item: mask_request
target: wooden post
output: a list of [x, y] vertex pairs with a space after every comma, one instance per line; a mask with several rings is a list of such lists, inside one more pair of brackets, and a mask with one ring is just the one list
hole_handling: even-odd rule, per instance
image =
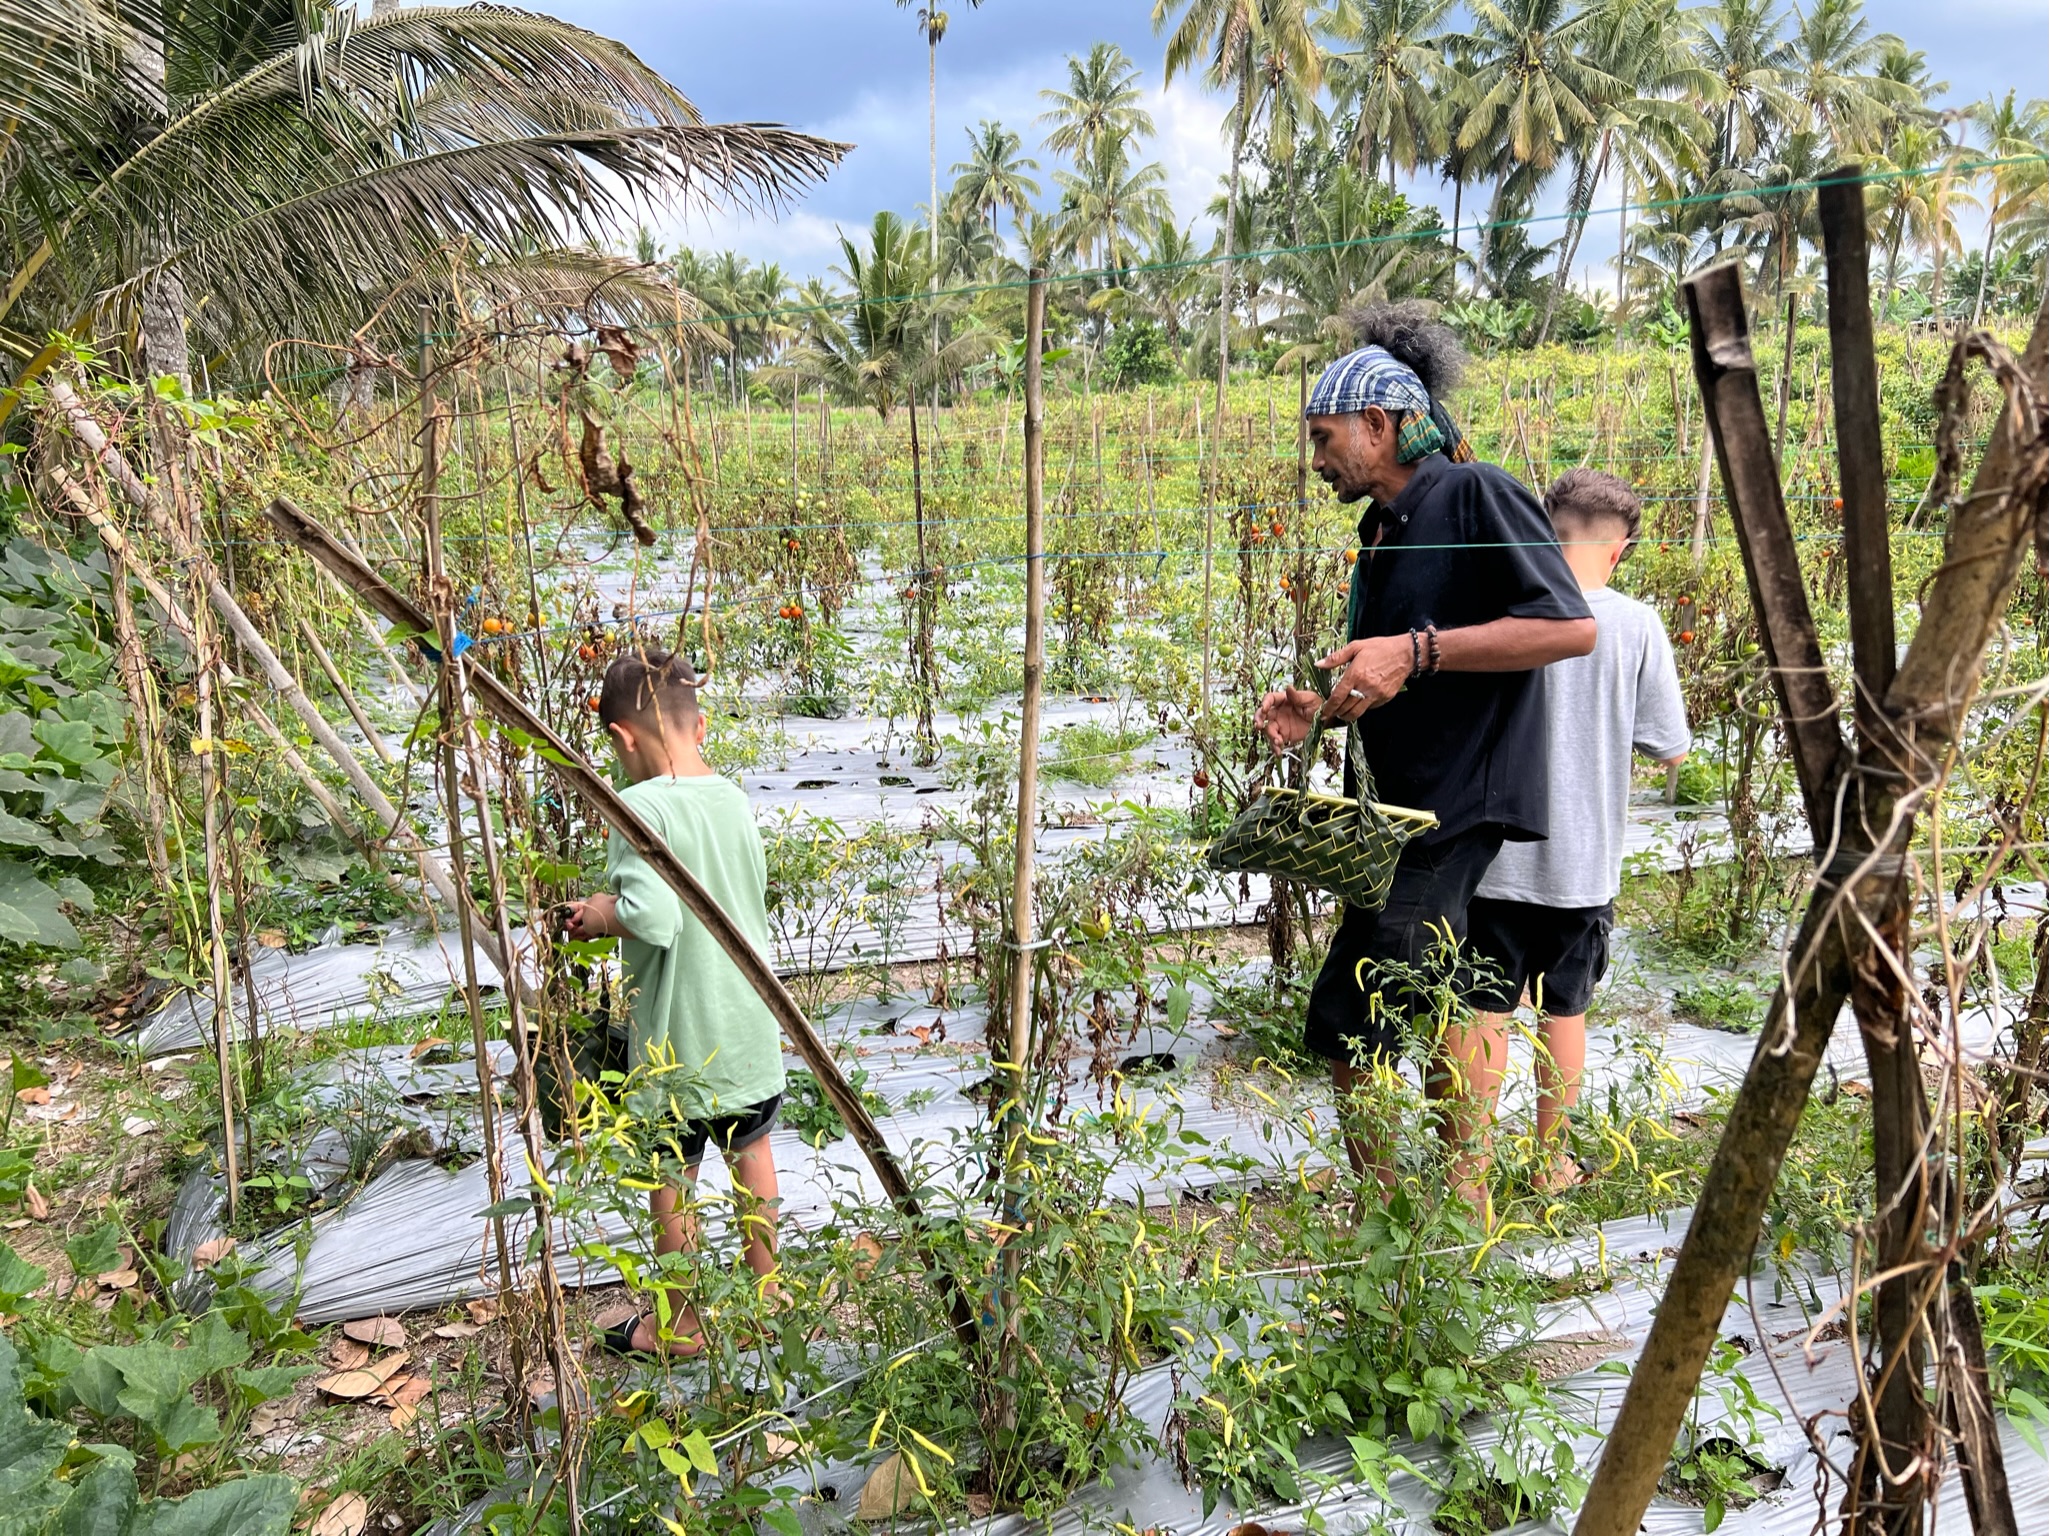
[[1681, 286], [1691, 320], [1694, 361], [1731, 507], [1767, 661], [1785, 706], [1785, 719], [1808, 819], [1818, 834], [1834, 820], [1831, 798], [1842, 749], [1836, 702], [1822, 657], [1763, 412], [1738, 264], [1728, 263], [1705, 270]]
[[[466, 674], [472, 697], [484, 712], [527, 737], [557, 776], [594, 806], [606, 822], [674, 889], [688, 911], [702, 923], [773, 1015], [862, 1150], [892, 1203], [909, 1218], [922, 1217], [921, 1205], [868, 1110], [772, 968], [698, 880], [619, 796], [609, 782], [490, 671], [476, 670]], [[391, 623], [420, 633], [432, 627], [426, 614], [291, 502], [281, 496], [270, 504], [269, 515], [283, 537], [335, 574], [350, 590]], [[975, 1322], [956, 1280], [925, 1255], [947, 1294], [955, 1328], [965, 1336], [974, 1333]]]
[[[1884, 870], [1909, 847], [1918, 801], [1936, 786], [1980, 680], [1985, 645], [2011, 590], [2049, 487], [2049, 445], [2039, 423], [2010, 408], [2002, 412], [1970, 496], [1960, 499], [1951, 519], [1944, 563], [1930, 582], [1916, 635], [1884, 702], [1886, 722], [1900, 737], [1914, 777], [1895, 794], [1883, 778], [1868, 781], [1861, 817], [1830, 818], [1815, 827], [1819, 845], [1836, 850], [1819, 874], [1750, 1063], [1694, 1209], [1694, 1214], [1575, 1527], [1575, 1536], [1634, 1536], [1656, 1489], [1739, 1275], [1751, 1258], [1764, 1213], [1837, 1015], [1849, 995], [1854, 962], [1869, 946], [1864, 914], [1877, 912], [1889, 887]], [[1720, 436], [1717, 354], [1736, 364], [1750, 360], [1741, 301], [1695, 302], [1698, 286], [1733, 288], [1741, 281], [1733, 271], [1716, 267], [1683, 284], [1696, 327], [1694, 351], [1712, 436]], [[2049, 303], [2045, 303], [2018, 371], [2035, 391], [2049, 384]], [[1752, 366], [1744, 456], [1770, 451]], [[1875, 849], [1866, 829], [1883, 829], [1888, 840]], [[1783, 705], [1788, 677], [1778, 672]]]
[[1014, 1116], [1005, 1158], [1007, 1167], [1020, 1145], [1025, 1067], [1031, 1044], [1031, 988], [1034, 950], [1033, 873], [1039, 743], [1044, 668], [1043, 377], [1041, 354], [1046, 296], [1044, 267], [1031, 268], [1027, 297], [1024, 424], [1026, 613], [1013, 896], [1009, 1021], [1009, 1066]]

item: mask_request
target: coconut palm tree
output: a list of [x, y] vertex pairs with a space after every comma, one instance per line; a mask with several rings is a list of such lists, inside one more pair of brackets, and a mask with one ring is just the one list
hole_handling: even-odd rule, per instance
[[1566, 232], [1557, 273], [1536, 338], [1540, 344], [1548, 337], [1559, 299], [1566, 289], [1595, 191], [1615, 165], [1622, 171], [1625, 206], [1630, 178], [1654, 164], [1696, 164], [1706, 147], [1699, 102], [1712, 99], [1719, 82], [1694, 62], [1692, 21], [1675, 0], [1595, 0], [1586, 13], [1592, 19], [1583, 52], [1615, 85], [1591, 98], [1598, 117], [1589, 134], [1575, 142], [1570, 161]]
[[1041, 193], [1038, 181], [1026, 173], [1038, 169], [1038, 161], [1021, 153], [1021, 137], [994, 120], [982, 119], [978, 130], [968, 134], [971, 146], [969, 158], [952, 166], [955, 181], [952, 195], [985, 216], [991, 236], [996, 235], [998, 210], [1008, 208], [1015, 223], [1024, 217], [1032, 199]]
[[1156, 132], [1152, 116], [1141, 106], [1142, 94], [1137, 85], [1139, 70], [1117, 44], [1098, 41], [1085, 59], [1073, 54], [1066, 59], [1069, 77], [1067, 90], [1043, 89], [1038, 95], [1052, 106], [1036, 120], [1053, 126], [1043, 142], [1044, 148], [1069, 157], [1078, 167], [1087, 163], [1106, 134], [1121, 133], [1128, 138], [1150, 137]]
[[1136, 278], [1136, 287], [1148, 311], [1161, 325], [1169, 345], [1178, 351], [1181, 345], [1184, 319], [1201, 292], [1202, 278], [1197, 244], [1190, 230], [1175, 223], [1171, 213], [1162, 213], [1140, 232], [1142, 261], [1134, 273], [1127, 274], [1127, 279]]
[[1571, 11], [1567, 0], [1473, 0], [1474, 73], [1481, 85], [1459, 133], [1463, 146], [1474, 149], [1498, 130], [1513, 161], [1545, 174], [1596, 129], [1602, 103], [1623, 93], [1624, 84], [1593, 61], [1586, 48], [1596, 16], [1591, 10]]
[[1986, 276], [1991, 266], [1995, 242], [2001, 229], [2018, 221], [2029, 209], [2041, 203], [2049, 191], [2042, 154], [2045, 143], [2049, 143], [2049, 102], [2034, 100], [2017, 107], [2015, 91], [2008, 90], [2002, 98], [1988, 97], [1969, 108], [1968, 117], [1983, 138], [1986, 159], [2003, 162], [1988, 167], [1987, 234], [1969, 323], [1975, 328], [1981, 320], [1986, 296]]
[[1887, 34], [1871, 34], [1860, 0], [1816, 0], [1812, 8], [1800, 16], [1790, 40], [1795, 93], [1807, 109], [1810, 122], [1825, 134], [1836, 153], [1872, 152], [1882, 143], [1884, 126], [1892, 115], [1921, 105], [1921, 96], [1911, 85], [1883, 74], [1882, 67], [1900, 40]]
[[1340, 108], [1355, 114], [1352, 151], [1361, 170], [1377, 170], [1384, 161], [1390, 187], [1398, 167], [1410, 170], [1444, 152], [1444, 122], [1437, 93], [1445, 69], [1444, 24], [1453, 0], [1339, 0], [1320, 22], [1321, 33], [1334, 44], [1326, 64], [1333, 95]]
[[1320, 84], [1322, 53], [1305, 0], [1154, 0], [1152, 19], [1156, 33], [1171, 29], [1165, 53], [1164, 76], [1169, 83], [1179, 74], [1200, 68], [1212, 89], [1231, 89], [1235, 99], [1230, 122], [1232, 143], [1219, 287], [1217, 403], [1216, 420], [1221, 424], [1228, 376], [1228, 333], [1237, 212], [1246, 136], [1259, 111], [1256, 95], [1273, 71], [1260, 63], [1259, 53], [1277, 53], [1290, 61], [1286, 74], [1312, 91]]
[[[595, 288], [605, 261], [561, 255], [564, 242], [605, 243], [644, 189], [775, 202], [837, 161], [845, 147], [769, 126], [707, 126], [687, 99], [620, 45], [547, 16], [494, 8], [417, 9], [367, 15], [341, 0], [207, 0], [163, 9], [148, 42], [95, 7], [11, 0], [7, 23], [22, 31], [0, 55], [0, 93], [40, 111], [61, 79], [84, 94], [57, 144], [26, 147], [20, 125], [0, 201], [13, 270], [0, 301], [0, 340], [16, 387], [57, 355], [42, 344], [52, 332], [128, 334], [152, 296], [186, 297], [159, 335], [175, 370], [186, 330], [226, 361], [250, 357], [277, 334], [343, 339], [355, 334], [389, 297], [453, 258], [515, 286], [522, 269], [588, 270]], [[115, 28], [119, 47], [144, 67], [68, 73], [85, 14]], [[384, 306], [388, 350], [414, 321]]]
[[1867, 168], [1891, 173], [1872, 183], [1873, 212], [1886, 250], [1879, 315], [1887, 318], [1897, 286], [1903, 249], [1928, 246], [1935, 237], [1937, 185], [1942, 173], [1930, 167], [1940, 167], [1948, 159], [1951, 147], [1945, 130], [1939, 123], [1906, 122], [1892, 131], [1889, 152]]
[[1120, 268], [1125, 233], [1172, 215], [1164, 189], [1166, 174], [1158, 163], [1133, 164], [1129, 152], [1129, 137], [1123, 130], [1111, 130], [1098, 135], [1078, 174], [1059, 170], [1054, 177], [1063, 194], [1063, 211], [1070, 247], [1079, 256], [1092, 251], [1099, 262], [1112, 274]]
[[[935, 9], [928, 1], [925, 5], [917, 5], [915, 13], [918, 27], [924, 35], [928, 46], [928, 119], [930, 186], [927, 271], [929, 280], [934, 284], [938, 282], [940, 209], [937, 174], [936, 59], [936, 49], [950, 27], [949, 13]], [[911, 8], [916, 0], [895, 0], [899, 9]], [[983, 0], [967, 0], [971, 8], [978, 8]], [[932, 345], [937, 346], [936, 330]]]

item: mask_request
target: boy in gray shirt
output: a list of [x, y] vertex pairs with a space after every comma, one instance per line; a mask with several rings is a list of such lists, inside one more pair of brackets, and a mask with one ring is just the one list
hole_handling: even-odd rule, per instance
[[[1609, 588], [1610, 577], [1640, 533], [1641, 501], [1625, 481], [1605, 473], [1577, 468], [1560, 476], [1543, 498], [1563, 549], [1598, 624], [1598, 638], [1592, 654], [1551, 664], [1544, 673], [1550, 756], [1550, 823], [1547, 841], [1505, 844], [1482, 880], [1469, 910], [1469, 947], [1502, 978], [1478, 992], [1469, 1063], [1476, 1110], [1491, 1113], [1505, 1063], [1507, 1020], [1526, 991], [1540, 1015], [1544, 1049], [1537, 1063], [1539, 1144], [1553, 1149], [1553, 1161], [1538, 1182], [1549, 1193], [1578, 1182], [1579, 1170], [1563, 1150], [1567, 1116], [1578, 1097], [1585, 1060], [1585, 1013], [1606, 966], [1614, 900], [1620, 889], [1633, 750], [1672, 766], [1683, 760], [1692, 741], [1670, 644], [1655, 609]], [[1485, 1156], [1460, 1171], [1469, 1194], [1484, 1197]]]

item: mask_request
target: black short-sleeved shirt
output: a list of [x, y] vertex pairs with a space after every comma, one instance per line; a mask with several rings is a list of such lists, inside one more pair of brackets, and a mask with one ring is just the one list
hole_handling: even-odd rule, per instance
[[[1571, 620], [1592, 617], [1545, 512], [1526, 488], [1498, 466], [1432, 455], [1419, 462], [1411, 480], [1390, 505], [1372, 505], [1360, 522], [1360, 566], [1354, 584], [1350, 639], [1404, 634], [1433, 623], [1440, 632], [1512, 617]], [[1382, 802], [1435, 811], [1441, 824], [1429, 840], [1448, 838], [1480, 824], [1498, 824], [1508, 840], [1537, 840], [1547, 835], [1549, 771], [1542, 674], [1541, 670], [1506, 673], [1443, 673], [1417, 678], [1393, 699], [1361, 717], [1362, 743]]]

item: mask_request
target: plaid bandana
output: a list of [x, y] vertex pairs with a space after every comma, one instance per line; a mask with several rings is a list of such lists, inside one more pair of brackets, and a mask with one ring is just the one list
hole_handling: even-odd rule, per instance
[[1382, 347], [1369, 345], [1337, 359], [1321, 373], [1304, 410], [1304, 416], [1352, 414], [1375, 405], [1387, 411], [1397, 422], [1397, 463], [1409, 463], [1439, 451], [1459, 462], [1470, 461], [1473, 456], [1461, 433], [1440, 405], [1434, 402], [1414, 371]]

